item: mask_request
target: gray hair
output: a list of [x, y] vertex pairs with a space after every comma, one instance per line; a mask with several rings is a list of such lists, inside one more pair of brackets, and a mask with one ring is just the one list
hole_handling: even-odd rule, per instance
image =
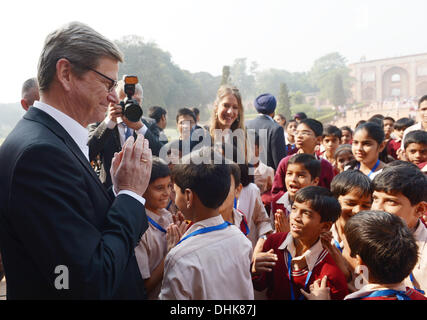
[[33, 77], [33, 78], [28, 79], [23, 83], [21, 93], [21, 98], [27, 98], [28, 94], [31, 93], [32, 89], [34, 89], [38, 90], [38, 85], [37, 78]]
[[80, 22], [72, 22], [65, 25], [48, 35], [45, 41], [38, 63], [38, 76], [39, 88], [42, 92], [48, 90], [53, 80], [56, 70], [56, 64], [59, 59], [66, 58], [70, 60], [73, 64], [73, 70], [76, 75], [80, 76], [87, 72], [87, 68], [96, 68], [100, 58], [108, 57], [121, 62], [123, 61], [123, 55], [115, 44], [100, 34], [90, 27]]

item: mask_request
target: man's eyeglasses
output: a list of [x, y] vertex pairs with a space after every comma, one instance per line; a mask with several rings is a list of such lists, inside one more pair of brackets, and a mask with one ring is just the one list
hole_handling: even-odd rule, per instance
[[118, 83], [118, 81], [111, 78], [92, 68], [88, 66], [84, 65], [80, 63], [77, 63], [67, 58], [65, 59], [69, 60], [72, 64], [80, 65], [80, 66], [92, 71], [106, 79], [109, 80], [110, 83], [107, 88], [107, 91], [110, 93], [117, 87]]

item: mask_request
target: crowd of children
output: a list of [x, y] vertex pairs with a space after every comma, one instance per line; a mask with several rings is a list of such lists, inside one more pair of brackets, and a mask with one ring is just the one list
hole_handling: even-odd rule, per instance
[[[427, 229], [426, 225], [427, 203], [427, 130], [404, 131], [415, 124], [409, 118], [395, 119], [378, 115], [366, 121], [360, 121], [355, 128], [326, 126], [314, 119], [298, 119], [283, 123], [283, 117], [277, 117], [285, 127], [287, 156], [282, 159], [276, 170], [259, 161], [249, 164], [236, 161], [238, 150], [234, 147], [232, 157], [227, 157], [225, 143], [219, 149], [203, 147], [183, 156], [179, 163], [166, 163], [158, 157], [154, 159], [149, 187], [144, 195], [150, 227], [143, 235], [135, 251], [139, 267], [150, 299], [231, 299], [235, 300], [268, 299], [302, 300], [307, 299], [354, 299], [419, 300], [426, 299], [427, 281]], [[254, 156], [256, 160], [260, 153], [259, 137], [255, 136]], [[205, 161], [196, 161], [198, 156]]]

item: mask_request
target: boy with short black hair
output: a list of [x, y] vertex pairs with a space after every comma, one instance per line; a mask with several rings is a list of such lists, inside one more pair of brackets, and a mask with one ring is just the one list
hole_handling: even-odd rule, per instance
[[331, 192], [341, 205], [341, 213], [338, 219], [332, 226], [330, 232], [322, 234], [323, 243], [337, 264], [343, 272], [349, 285], [349, 290], [354, 291], [352, 281], [355, 276], [354, 270], [356, 265], [354, 260], [350, 256], [348, 248], [345, 248], [345, 236], [344, 229], [345, 225], [350, 218], [361, 211], [370, 209], [372, 201], [372, 184], [370, 178], [358, 170], [347, 170], [334, 177], [331, 184]]
[[185, 217], [193, 223], [178, 243], [168, 254], [165, 261], [165, 274], [160, 295], [160, 300], [173, 300], [194, 299], [198, 300], [215, 299], [252, 300], [254, 294], [251, 280], [250, 265], [252, 254], [252, 244], [239, 229], [224, 220], [219, 212], [219, 208], [226, 198], [230, 190], [230, 167], [225, 162], [221, 154], [213, 152], [211, 148], [204, 147], [182, 158], [182, 163], [174, 166], [172, 173], [176, 195], [175, 203]]
[[320, 238], [321, 233], [329, 230], [332, 224], [338, 218], [341, 209], [339, 203], [326, 188], [315, 186], [308, 186], [297, 191], [290, 216], [290, 233], [281, 232], [270, 234], [264, 244], [262, 252], [256, 253], [252, 267], [253, 279], [255, 289], [260, 290], [267, 288], [267, 297], [271, 299], [300, 300], [304, 298], [299, 290], [308, 287], [317, 279], [327, 276], [332, 298], [340, 300], [344, 298], [348, 291], [344, 276], [326, 250], [322, 246]]
[[[145, 206], [147, 216], [149, 223], [149, 228], [142, 236], [135, 250], [135, 254], [141, 275], [145, 283], [145, 287], [147, 291], [148, 299], [153, 300], [157, 299], [160, 292], [161, 284], [163, 276], [164, 260], [167, 253], [177, 241], [168, 245], [167, 240], [167, 232], [168, 226], [174, 222], [172, 215], [166, 208], [169, 202], [171, 187], [170, 171], [168, 165], [162, 160], [153, 156], [151, 175], [148, 187], [143, 196], [146, 200]], [[185, 228], [184, 224], [181, 229], [183, 232]]]
[[398, 159], [398, 150], [401, 149], [401, 146], [404, 132], [406, 129], [414, 124], [414, 120], [413, 120], [409, 118], [405, 117], [397, 120], [394, 124], [394, 134], [395, 138], [390, 140], [387, 145], [387, 153], [395, 159]]
[[425, 168], [427, 161], [427, 131], [420, 130], [416, 130], [408, 133], [405, 138], [404, 147], [406, 160], [416, 165], [421, 169]]
[[[345, 227], [345, 235], [352, 255], [358, 262], [358, 266], [368, 269], [363, 272], [367, 278], [368, 283], [355, 292], [346, 296], [345, 300], [427, 300], [427, 298], [415, 290], [405, 286], [404, 280], [411, 272], [417, 260], [417, 245], [411, 232], [405, 223], [398, 216], [382, 211], [369, 210], [361, 212], [349, 219]], [[309, 299], [324, 300], [329, 299], [328, 289], [324, 278], [320, 286], [318, 281], [310, 287], [310, 294], [302, 292]]]
[[230, 163], [229, 165], [231, 173], [230, 190], [227, 197], [219, 208], [219, 211], [225, 221], [227, 221], [233, 224], [237, 227], [247, 236], [250, 231], [245, 214], [236, 208], [236, 203], [241, 191], [243, 187], [240, 181], [241, 175], [239, 166], [235, 163]]
[[324, 150], [319, 156], [327, 160], [333, 165], [335, 165], [335, 161], [334, 156], [336, 150], [340, 144], [340, 139], [341, 141], [342, 134], [341, 130], [337, 127], [333, 125], [329, 125], [325, 127], [325, 128], [322, 135], [322, 149]]
[[385, 137], [385, 141], [387, 141], [387, 142], [392, 138], [392, 134], [394, 130], [394, 125], [395, 121], [392, 117], [388, 116], [385, 116], [383, 120]]
[[318, 185], [321, 167], [320, 161], [316, 159], [313, 155], [305, 154], [294, 154], [289, 160], [285, 177], [285, 181], [287, 192], [282, 195], [278, 200], [272, 203], [272, 210], [275, 214], [271, 216], [274, 221], [276, 231], [287, 232], [290, 230], [280, 228], [279, 226], [288, 226], [289, 215], [294, 201], [296, 192], [301, 189], [308, 186], [314, 186]]
[[427, 177], [416, 167], [409, 165], [397, 165], [387, 167], [377, 176], [373, 180], [373, 197], [372, 210], [382, 210], [396, 215], [402, 218], [413, 233], [419, 249], [418, 254], [419, 258], [411, 274], [405, 280], [406, 285], [425, 292], [427, 291], [427, 228], [421, 220], [422, 215], [427, 211]]
[[[304, 153], [312, 155], [319, 159], [315, 153], [315, 149], [321, 142], [323, 131], [323, 127], [322, 123], [314, 119], [308, 118], [301, 121], [298, 125], [295, 133], [296, 145], [298, 149], [298, 153]], [[276, 201], [278, 199], [287, 191], [285, 182], [285, 178], [288, 162], [291, 156], [289, 155], [280, 161], [273, 181], [272, 192], [273, 197], [272, 201]], [[321, 165], [321, 170], [318, 185], [330, 189], [330, 184], [334, 176], [333, 166], [326, 159], [320, 159]]]

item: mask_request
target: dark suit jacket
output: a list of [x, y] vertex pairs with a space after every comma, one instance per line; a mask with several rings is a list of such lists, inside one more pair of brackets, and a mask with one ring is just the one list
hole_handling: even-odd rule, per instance
[[[112, 184], [110, 173], [111, 163], [115, 152], [119, 152], [122, 148], [120, 141], [120, 137], [117, 125], [112, 129], [108, 129], [104, 121], [101, 122], [92, 124], [88, 126], [89, 134], [88, 144], [89, 150], [89, 157], [91, 161], [96, 159], [96, 157], [99, 153], [101, 160], [101, 168], [99, 177], [101, 181], [108, 189]], [[149, 145], [152, 151], [152, 154], [158, 156], [161, 148], [167, 141], [160, 141], [159, 136], [152, 133], [149, 128], [154, 125], [152, 122], [148, 122], [146, 119], [142, 119], [143, 122], [148, 128], [144, 136], [149, 141]], [[151, 119], [154, 123], [155, 126], [155, 121]], [[135, 133], [134, 136], [136, 138]]]
[[[283, 128], [278, 124], [270, 119], [266, 115], [260, 114], [254, 119], [246, 122], [246, 128], [255, 130], [259, 134], [259, 129], [265, 129], [267, 134], [267, 162], [266, 164], [276, 170], [280, 162], [286, 155], [286, 147]], [[261, 143], [261, 137], [260, 140]]]
[[[86, 158], [72, 138], [55, 119], [39, 109], [31, 107], [9, 135], [0, 148], [0, 237], [1, 251], [7, 279], [7, 299], [138, 299], [145, 298], [144, 284], [140, 274], [134, 253], [134, 249], [148, 225], [144, 207], [140, 202], [127, 195], [120, 195], [114, 198], [102, 184]], [[68, 289], [58, 290], [58, 277], [67, 275], [63, 272], [55, 273], [56, 266], [68, 267]]]

